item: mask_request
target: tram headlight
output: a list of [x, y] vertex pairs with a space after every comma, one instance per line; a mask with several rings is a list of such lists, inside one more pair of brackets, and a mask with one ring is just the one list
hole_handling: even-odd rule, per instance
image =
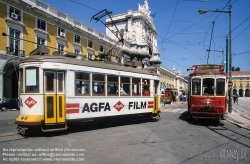
[[207, 103], [205, 104], [209, 104], [210, 103], [210, 99], [207, 98], [205, 102]]

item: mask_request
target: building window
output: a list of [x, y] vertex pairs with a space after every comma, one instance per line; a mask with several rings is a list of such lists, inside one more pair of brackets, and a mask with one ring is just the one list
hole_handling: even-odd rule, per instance
[[37, 19], [37, 28], [42, 30], [46, 31], [46, 22], [40, 19]]
[[20, 38], [20, 31], [14, 29], [10, 29], [9, 34], [10, 38], [9, 36], [9, 50], [10, 54], [12, 54], [16, 56], [18, 56], [20, 48], [20, 40], [18, 39], [13, 39], [16, 38]]
[[45, 45], [45, 39], [40, 37], [37, 37], [37, 47], [40, 45]]
[[58, 36], [66, 38], [65, 37], [65, 30], [61, 28], [58, 28]]
[[88, 53], [88, 59], [91, 60], [92, 60], [92, 55], [93, 57], [92, 53]]
[[9, 17], [16, 20], [21, 21], [21, 11], [15, 8], [11, 7], [9, 9]]
[[88, 40], [88, 46], [89, 48], [93, 48], [93, 42], [90, 40]]
[[79, 35], [75, 35], [75, 43], [80, 43], [80, 36]]
[[101, 45], [99, 45], [99, 52], [103, 52], [104, 50], [103, 46]]
[[75, 49], [74, 52], [76, 54], [80, 54], [80, 50], [79, 49]]
[[60, 55], [64, 55], [64, 45], [60, 44], [58, 44], [58, 51]]

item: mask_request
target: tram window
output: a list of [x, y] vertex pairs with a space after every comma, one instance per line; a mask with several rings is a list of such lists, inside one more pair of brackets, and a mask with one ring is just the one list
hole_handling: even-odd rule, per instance
[[105, 91], [104, 93], [105, 83], [105, 75], [101, 74], [93, 74], [92, 77], [92, 82], [93, 80], [92, 84], [93, 90], [92, 89], [93, 95], [104, 95]]
[[201, 79], [193, 79], [192, 82], [192, 95], [200, 95], [201, 85]]
[[225, 79], [219, 78], [221, 79], [217, 79], [216, 82], [216, 95], [219, 95], [224, 96], [225, 94]]
[[121, 91], [120, 95], [130, 95], [130, 77], [121, 77], [120, 81], [121, 87], [120, 89]]
[[203, 79], [203, 88], [202, 86], [203, 90], [203, 95], [213, 95], [214, 93], [214, 79], [212, 78], [207, 78]]
[[26, 71], [26, 78], [25, 83], [26, 87], [24, 88], [26, 88], [26, 92], [29, 93], [38, 93], [39, 91], [39, 83], [38, 76], [39, 78], [38, 68], [27, 68]]
[[89, 77], [91, 76], [89, 76], [90, 74], [89, 73], [77, 72], [75, 74], [75, 95], [87, 95], [91, 94], [89, 92], [89, 86], [90, 82]]
[[45, 88], [46, 86], [46, 92], [54, 92], [55, 90], [55, 86], [54, 82], [55, 78], [55, 73], [53, 72], [45, 72], [45, 76], [46, 80], [45, 85], [46, 83]]
[[119, 86], [118, 76], [108, 75], [107, 78], [107, 82], [108, 80], [107, 84], [108, 90], [107, 89], [108, 95], [118, 95], [118, 94], [117, 90], [119, 89], [118, 84]]
[[150, 96], [150, 87], [149, 89], [150, 85], [150, 80], [146, 79], [142, 79], [142, 92], [143, 96]]
[[141, 94], [141, 89], [140, 80], [142, 79], [138, 78], [132, 78], [132, 95], [135, 96], [140, 96]]
[[20, 93], [23, 93], [23, 68], [20, 68], [19, 71], [19, 84], [20, 86], [19, 85], [20, 91]]
[[58, 73], [57, 77], [58, 75], [58, 85], [57, 83], [58, 88], [58, 92], [62, 93], [64, 88], [63, 89], [64, 83], [64, 76], [62, 75], [65, 75], [61, 72], [59, 73]]

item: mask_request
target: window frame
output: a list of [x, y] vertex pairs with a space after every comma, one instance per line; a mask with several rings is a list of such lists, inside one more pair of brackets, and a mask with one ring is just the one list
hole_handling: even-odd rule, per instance
[[[106, 86], [105, 88], [106, 84], [105, 79], [106, 79], [105, 74], [96, 73], [92, 73], [92, 95], [95, 96], [105, 96], [106, 90]], [[101, 80], [97, 80], [96, 81], [95, 76], [103, 76], [103, 81]], [[103, 90], [102, 93], [98, 93], [99, 86], [100, 87], [104, 88], [101, 90]], [[97, 83], [95, 82], [99, 83], [99, 82], [104, 84], [101, 86], [95, 84], [93, 83]], [[93, 92], [95, 91], [94, 88], [94, 87], [97, 86], [97, 93]]]
[[92, 40], [88, 40], [87, 45], [87, 47], [93, 49], [93, 41]]
[[[18, 9], [14, 7], [10, 6], [9, 7], [9, 17], [12, 18], [11, 15], [13, 13], [18, 15], [18, 17], [19, 18], [15, 19], [21, 22], [22, 18], [21, 20], [21, 10]], [[12, 10], [14, 11], [11, 11]]]
[[[90, 76], [91, 74], [87, 72], [75, 72], [75, 78], [73, 79], [75, 79], [74, 90], [75, 96], [90, 96], [91, 85], [90, 81], [91, 83]], [[77, 89], [78, 89], [76, 86], [76, 81], [79, 81], [80, 82], [79, 85], [83, 85], [82, 84], [81, 82], [87, 82], [88, 86], [87, 88], [87, 84], [85, 90], [88, 88], [88, 93], [82, 93], [84, 94], [80, 93], [77, 93]], [[78, 73], [87, 74], [89, 78], [87, 79], [77, 79], [76, 77], [78, 76], [76, 74]], [[81, 87], [83, 86], [79, 86]]]
[[75, 34], [75, 37], [74, 42], [80, 44], [81, 44], [81, 39], [80, 35]]
[[[58, 36], [64, 38], [66, 38], [66, 30], [62, 28], [58, 27]], [[64, 34], [64, 36], [59, 35], [61, 34], [62, 31]]]
[[[27, 67], [25, 70], [25, 84], [24, 82], [25, 88], [25, 93], [39, 93], [40, 91], [39, 76], [39, 68], [37, 67]], [[31, 90], [27, 89], [27, 70], [31, 70], [29, 69], [35, 69], [36, 71], [36, 83], [37, 83], [35, 87], [38, 89], [35, 90], [29, 91]]]
[[[107, 96], [116, 96], [120, 95], [118, 93], [119, 88], [120, 90], [119, 85], [119, 76], [110, 74], [108, 75], [107, 76]], [[117, 77], [117, 81], [113, 80], [114, 81], [109, 81], [110, 77], [116, 77], [113, 79], [116, 79]], [[109, 91], [109, 87], [113, 87], [112, 92], [113, 93], [108, 93], [111, 91]]]
[[[120, 76], [120, 87], [123, 87], [123, 90], [127, 93], [125, 94], [121, 94], [120, 92], [120, 96], [130, 96], [131, 94], [131, 78], [128, 76]], [[129, 85], [129, 90], [125, 89], [124, 88], [124, 84], [127, 85]], [[123, 78], [128, 78], [129, 80], [129, 82], [122, 81], [125, 79]]]
[[[41, 19], [37, 18], [37, 28], [44, 31], [47, 31], [46, 28], [47, 30], [47, 26], [46, 21], [45, 21]], [[42, 23], [44, 23], [44, 30], [42, 27]], [[40, 22], [40, 23], [39, 24], [39, 22]]]
[[[132, 77], [132, 81], [131, 79], [132, 85], [132, 96], [141, 96], [142, 93], [141, 80], [140, 78]], [[134, 92], [135, 88], [136, 85], [138, 88], [136, 88], [136, 92]], [[139, 83], [138, 81], [139, 79]]]

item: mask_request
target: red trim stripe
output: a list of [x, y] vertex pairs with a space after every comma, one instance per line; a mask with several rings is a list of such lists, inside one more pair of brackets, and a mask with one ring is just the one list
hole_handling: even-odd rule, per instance
[[79, 113], [79, 109], [69, 109], [71, 110], [66, 110], [66, 113], [69, 114], [75, 113]]
[[153, 101], [148, 101], [148, 105], [152, 105], [153, 103]]
[[66, 105], [66, 113], [68, 114], [79, 113], [80, 104], [78, 103], [69, 103], [67, 104]]
[[148, 108], [153, 108], [153, 105], [148, 105]]
[[79, 106], [79, 103], [68, 103], [67, 105], [66, 103], [66, 108], [79, 108], [80, 104]]

